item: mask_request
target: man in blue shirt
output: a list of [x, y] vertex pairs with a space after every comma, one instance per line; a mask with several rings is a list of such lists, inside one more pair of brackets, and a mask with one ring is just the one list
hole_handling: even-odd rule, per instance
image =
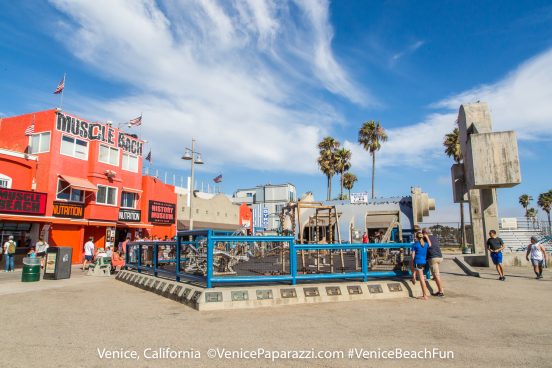
[[499, 275], [499, 280], [505, 281], [504, 269], [502, 265], [502, 252], [505, 247], [503, 240], [499, 237], [497, 237], [497, 232], [494, 230], [490, 230], [489, 235], [490, 236], [487, 242], [487, 248], [490, 253], [491, 258], [496, 267], [497, 271]]
[[416, 232], [416, 241], [412, 247], [412, 269], [413, 277], [412, 282], [415, 283], [416, 275], [417, 274], [420, 281], [422, 292], [422, 296], [416, 299], [427, 300], [429, 293], [425, 283], [424, 268], [425, 270], [427, 256], [427, 252], [429, 245], [427, 242], [425, 242], [423, 234], [420, 232]]

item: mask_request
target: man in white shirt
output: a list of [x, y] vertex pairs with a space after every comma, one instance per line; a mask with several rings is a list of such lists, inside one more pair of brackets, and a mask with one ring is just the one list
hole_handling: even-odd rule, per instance
[[89, 262], [93, 262], [94, 253], [94, 249], [95, 247], [93, 241], [93, 237], [90, 237], [88, 241], [84, 244], [84, 252], [85, 256], [82, 269], [83, 271], [87, 269], [87, 263]]

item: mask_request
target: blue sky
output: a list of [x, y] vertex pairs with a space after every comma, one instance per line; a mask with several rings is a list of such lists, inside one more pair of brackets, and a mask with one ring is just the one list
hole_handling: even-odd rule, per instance
[[[408, 194], [411, 185], [419, 185], [437, 200], [438, 210], [430, 220], [447, 222], [456, 218], [457, 206], [452, 204], [449, 174], [451, 161], [442, 154], [441, 137], [453, 128], [459, 105], [480, 100], [489, 102], [495, 130], [514, 130], [518, 132], [523, 183], [514, 188], [499, 190], [499, 213], [503, 216], [522, 216], [516, 197], [525, 192], [535, 197], [552, 188], [550, 152], [552, 148], [552, 6], [549, 1], [381, 1], [160, 1], [81, 1], [55, 0], [47, 2], [1, 0], [0, 11], [0, 116], [9, 116], [56, 107], [60, 100], [51, 94], [64, 72], [68, 72], [63, 109], [91, 120], [122, 122], [143, 113], [143, 126], [136, 131], [148, 140], [154, 160], [152, 169], [178, 178], [189, 174], [189, 165], [178, 158], [194, 136], [206, 163], [198, 174], [198, 181], [209, 182], [221, 172], [224, 178], [223, 188], [226, 192], [263, 183], [293, 182], [301, 193], [312, 190], [316, 198], [325, 199], [326, 180], [316, 167], [316, 143], [329, 134], [353, 151], [353, 171], [359, 178], [354, 191], [370, 190], [370, 156], [356, 144], [358, 129], [365, 120], [378, 119], [387, 130], [390, 138], [377, 156], [376, 191], [379, 196]], [[338, 178], [334, 179], [334, 196], [338, 193]]]

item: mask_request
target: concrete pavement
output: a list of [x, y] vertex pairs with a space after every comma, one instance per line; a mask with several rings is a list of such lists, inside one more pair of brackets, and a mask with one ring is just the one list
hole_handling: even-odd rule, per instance
[[[259, 309], [209, 312], [197, 312], [178, 303], [109, 278], [87, 277], [74, 271], [71, 280], [44, 280], [31, 287], [10, 279], [0, 278], [0, 302], [3, 317], [0, 332], [0, 367], [16, 367], [38, 365], [42, 367], [258, 367], [270, 365], [286, 367], [373, 367], [377, 366], [446, 367], [548, 367], [552, 365], [552, 318], [548, 312], [551, 301], [552, 278], [547, 269], [543, 280], [535, 280], [529, 268], [506, 269], [507, 282], [497, 281], [493, 269], [478, 269], [482, 278], [467, 277], [452, 261], [447, 260], [443, 267], [446, 297], [428, 300], [402, 299], [301, 305]], [[331, 359], [276, 359], [273, 364], [270, 359], [244, 359], [245, 352], [258, 349], [282, 351], [303, 351], [304, 356], [328, 350], [343, 352], [343, 358]], [[364, 351], [431, 351], [435, 349], [454, 352], [454, 359], [375, 359], [358, 359]], [[139, 359], [107, 359], [104, 349], [123, 355], [135, 351]], [[233, 350], [235, 359], [208, 358], [209, 349], [215, 349], [215, 355], [224, 353], [222, 349]], [[190, 359], [163, 357], [165, 347], [186, 355]], [[161, 349], [160, 359], [151, 358], [153, 353]], [[353, 348], [353, 358], [348, 357]]]

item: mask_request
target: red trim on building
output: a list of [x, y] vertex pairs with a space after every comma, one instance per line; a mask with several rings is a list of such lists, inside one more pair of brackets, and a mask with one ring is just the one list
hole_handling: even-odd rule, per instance
[[[173, 237], [176, 232], [176, 212], [172, 221], [169, 213], [162, 216], [166, 223], [148, 219], [148, 204], [152, 201], [165, 203], [176, 208], [177, 199], [173, 186], [168, 185], [155, 178], [142, 176], [143, 141], [107, 124], [88, 121], [58, 110], [49, 110], [12, 117], [3, 118], [0, 127], [0, 177], [11, 177], [11, 189], [43, 193], [47, 196], [44, 216], [17, 215], [0, 210], [0, 222], [31, 223], [31, 243], [36, 242], [39, 233], [45, 234], [51, 246], [73, 246], [73, 263], [82, 262], [83, 243], [93, 236], [97, 248], [122, 241], [129, 235], [133, 240], [137, 236]], [[34, 119], [36, 132], [30, 137], [25, 135], [24, 131]], [[125, 194], [125, 208], [121, 208], [123, 192], [132, 193], [134, 198]], [[68, 183], [64, 187], [58, 187], [59, 179]], [[32, 205], [26, 203], [25, 209]]]

